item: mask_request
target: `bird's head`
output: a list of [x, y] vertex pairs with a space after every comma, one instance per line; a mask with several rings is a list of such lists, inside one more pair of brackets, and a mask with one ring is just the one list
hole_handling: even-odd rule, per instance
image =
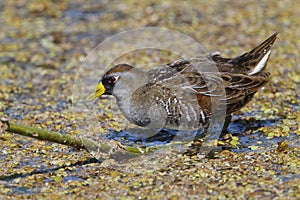
[[122, 76], [127, 73], [130, 73], [131, 70], [135, 68], [134, 67], [130, 65], [126, 64], [120, 64], [113, 67], [106, 72], [99, 81], [94, 92], [90, 95], [88, 96], [87, 100], [93, 100], [93, 99], [101, 97], [103, 95], [113, 95], [114, 93], [115, 86]]

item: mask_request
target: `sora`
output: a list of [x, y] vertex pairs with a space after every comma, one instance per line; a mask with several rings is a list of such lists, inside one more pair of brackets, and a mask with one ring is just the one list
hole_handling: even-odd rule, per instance
[[[266, 66], [271, 52], [271, 48], [278, 34], [274, 33], [273, 35], [252, 50], [237, 57], [231, 58], [224, 58], [217, 54], [211, 54], [204, 56], [194, 58], [178, 60], [172, 63], [145, 72], [128, 64], [120, 64], [113, 67], [106, 72], [100, 80], [94, 93], [89, 96], [88, 100], [94, 99], [103, 95], [113, 95], [117, 100], [118, 105], [124, 116], [131, 122], [139, 126], [155, 128], [164, 128], [177, 130], [188, 129], [196, 129], [208, 124], [212, 115], [212, 103], [214, 97], [217, 96], [214, 91], [223, 90], [224, 95], [218, 98], [218, 103], [213, 105], [226, 106], [226, 114], [228, 117], [232, 113], [239, 110], [249, 102], [257, 91], [270, 81], [270, 73], [266, 71]], [[214, 66], [217, 72], [202, 70], [203, 66]]]

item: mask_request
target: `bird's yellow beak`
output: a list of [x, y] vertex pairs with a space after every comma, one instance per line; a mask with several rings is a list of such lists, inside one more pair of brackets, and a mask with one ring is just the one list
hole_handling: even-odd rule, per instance
[[89, 101], [90, 101], [98, 97], [99, 97], [105, 93], [105, 88], [103, 84], [101, 83], [103, 82], [99, 82], [99, 83], [96, 87], [95, 92], [94, 92], [88, 96], [86, 100]]

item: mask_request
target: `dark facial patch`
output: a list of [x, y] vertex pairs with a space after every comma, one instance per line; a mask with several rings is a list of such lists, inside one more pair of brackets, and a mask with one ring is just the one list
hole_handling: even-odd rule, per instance
[[118, 73], [126, 72], [131, 70], [134, 68], [130, 65], [126, 64], [121, 64], [117, 65], [112, 68], [105, 73], [101, 81], [105, 88], [105, 93], [103, 94], [112, 95], [113, 90], [116, 83], [119, 78], [120, 74]]

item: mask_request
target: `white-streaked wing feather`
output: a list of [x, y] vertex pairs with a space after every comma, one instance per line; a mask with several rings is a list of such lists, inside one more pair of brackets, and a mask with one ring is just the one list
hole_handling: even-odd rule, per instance
[[253, 75], [259, 72], [263, 69], [266, 64], [268, 59], [271, 52], [271, 50], [269, 50], [263, 57], [255, 67], [248, 75]]

